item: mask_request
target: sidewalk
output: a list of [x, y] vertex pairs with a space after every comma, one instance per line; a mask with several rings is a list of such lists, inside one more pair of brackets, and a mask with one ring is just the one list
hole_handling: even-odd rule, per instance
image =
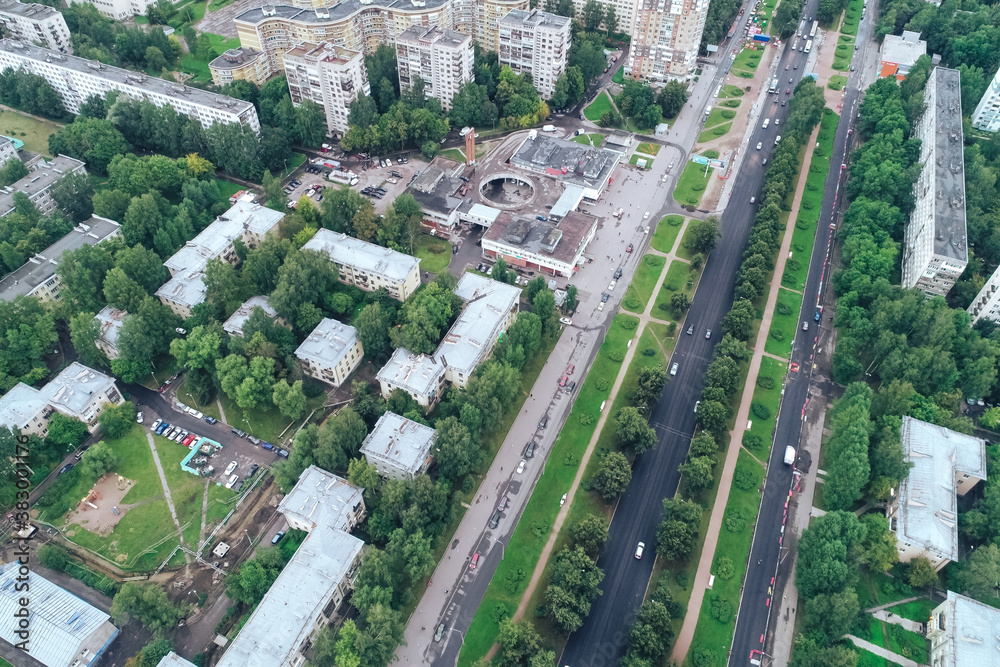
[[763, 316], [755, 343], [741, 400], [736, 416], [734, 430], [730, 432], [730, 443], [727, 451], [717, 497], [711, 515], [685, 618], [673, 649], [671, 659], [678, 664], [683, 663], [691, 644], [700, 614], [705, 592], [711, 575], [711, 567], [713, 562], [734, 472], [739, 454], [744, 427], [748, 420], [754, 389], [764, 354], [764, 347], [770, 328], [792, 239], [794, 226], [805, 189], [807, 171], [811, 161], [819, 130], [817, 125], [807, 143], [791, 208], [772, 276]]
[[922, 667], [920, 664], [912, 660], [901, 655], [896, 654], [852, 635], [848, 635], [845, 637], [852, 642], [859, 648], [866, 650], [891, 662], [896, 663], [905, 667]]

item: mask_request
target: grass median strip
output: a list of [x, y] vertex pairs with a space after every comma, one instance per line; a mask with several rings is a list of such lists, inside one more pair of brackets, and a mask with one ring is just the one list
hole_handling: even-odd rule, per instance
[[723, 136], [729, 132], [732, 126], [732, 122], [728, 122], [703, 131], [698, 138], [698, 143], [706, 143], [722, 136]]
[[646, 254], [639, 263], [621, 304], [624, 309], [634, 313], [643, 313], [656, 286], [666, 260], [662, 256], [651, 254]]
[[539, 558], [559, 509], [559, 499], [569, 489], [597, 423], [601, 405], [610, 393], [611, 379], [617, 376], [629, 342], [634, 337], [639, 321], [635, 316], [620, 314], [615, 317], [581, 388], [570, 413], [548, 457], [545, 470], [538, 482], [505, 550], [505, 558], [500, 564], [469, 628], [459, 660], [459, 665], [470, 666], [487, 653], [499, 635], [499, 622], [513, 614], [526, 588], [532, 571]]
[[714, 170], [704, 166], [690, 161], [685, 167], [678, 181], [673, 194], [674, 199], [682, 205], [695, 207], [699, 205], [707, 184]]
[[792, 343], [799, 325], [798, 319], [803, 295], [780, 287], [772, 319], [771, 327], [765, 345], [765, 352], [788, 359], [791, 354]]
[[782, 386], [786, 373], [786, 364], [770, 357], [764, 356], [761, 360], [761, 366], [753, 393], [750, 416], [751, 428], [746, 432], [755, 437], [749, 438], [744, 435], [744, 444], [758, 459], [767, 460], [770, 453], [781, 397]]
[[694, 270], [691, 265], [674, 259], [671, 263], [660, 289], [657, 291], [656, 300], [653, 308], [650, 312], [651, 316], [670, 321], [679, 315], [672, 310], [671, 301], [674, 295], [678, 293], [686, 294], [690, 300], [693, 295], [701, 269]]
[[656, 226], [651, 239], [651, 244], [654, 249], [660, 252], [669, 253], [673, 250], [677, 237], [683, 225], [684, 217], [679, 215], [669, 215], [661, 219]]

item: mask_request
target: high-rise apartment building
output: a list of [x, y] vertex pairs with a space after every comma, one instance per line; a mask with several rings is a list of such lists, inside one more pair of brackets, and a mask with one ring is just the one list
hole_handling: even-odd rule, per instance
[[120, 21], [135, 16], [140, 16], [146, 14], [149, 5], [154, 4], [156, 0], [67, 0], [68, 3], [81, 3], [92, 4], [101, 14], [117, 21]]
[[474, 58], [472, 37], [458, 32], [433, 26], [428, 28], [413, 26], [396, 37], [396, 49], [400, 90], [409, 90], [418, 76], [425, 82], [425, 96], [439, 99], [443, 109], [450, 110], [452, 98], [462, 85], [474, 80]]
[[972, 116], [972, 124], [974, 128], [989, 132], [997, 132], [1000, 128], [1000, 68], [987, 86]]
[[[606, 17], [609, 10], [613, 9], [615, 17], [615, 32], [630, 34], [635, 15], [636, 4], [635, 0], [596, 0], [604, 9]], [[573, 0], [573, 3], [576, 17], [582, 17], [588, 0]]]
[[6, 35], [24, 41], [39, 44], [64, 54], [72, 54], [73, 51], [69, 29], [61, 12], [51, 6], [34, 3], [22, 3], [15, 0], [0, 0], [0, 23]]
[[369, 83], [362, 53], [326, 43], [316, 44], [305, 41], [284, 53], [284, 69], [292, 102], [296, 106], [309, 99], [325, 109], [328, 131], [332, 133], [347, 133], [349, 106], [361, 94], [370, 94]]
[[159, 107], [170, 105], [179, 113], [195, 118], [206, 128], [215, 123], [245, 123], [255, 131], [260, 131], [259, 121], [254, 106], [249, 102], [186, 86], [136, 72], [106, 65], [102, 63], [56, 52], [16, 40], [4, 39], [0, 41], [0, 70], [8, 68], [22, 69], [45, 78], [62, 97], [66, 111], [76, 114], [89, 96], [96, 95], [102, 97], [111, 90], [119, 91], [131, 99], [146, 100]]
[[638, 0], [631, 30], [632, 37], [631, 48], [624, 69], [624, 74], [634, 79], [653, 81], [681, 80], [690, 79], [694, 74], [709, 4], [708, 0]]
[[558, 77], [565, 72], [571, 39], [570, 19], [557, 15], [537, 10], [527, 11], [516, 9], [511, 11], [501, 20], [499, 35], [499, 65], [509, 65], [515, 73], [530, 73], [533, 83], [541, 98], [548, 99], [552, 97]]
[[919, 288], [930, 297], [946, 295], [965, 269], [968, 259], [966, 224], [962, 115], [960, 92], [960, 73], [956, 70], [936, 66], [927, 82], [924, 97], [924, 113], [914, 126], [913, 136], [921, 140], [921, 171], [914, 188], [915, 206], [905, 231], [902, 265], [902, 286]]

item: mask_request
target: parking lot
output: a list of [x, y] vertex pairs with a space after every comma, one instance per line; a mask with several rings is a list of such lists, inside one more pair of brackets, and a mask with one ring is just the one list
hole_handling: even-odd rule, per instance
[[[401, 164], [394, 160], [390, 167], [379, 166], [373, 161], [368, 169], [354, 169], [359, 178], [359, 183], [356, 187], [361, 193], [367, 188], [383, 188], [385, 192], [381, 199], [371, 196], [367, 197], [373, 202], [376, 212], [380, 214], [384, 213], [395, 198], [404, 192], [415, 175], [427, 167], [427, 163], [422, 160], [406, 156], [407, 163]], [[402, 175], [394, 176], [392, 172]], [[397, 182], [391, 184], [390, 179]]]
[[[285, 187], [285, 191], [288, 196], [288, 201], [297, 203], [302, 196], [306, 195], [309, 190], [315, 188], [315, 191], [311, 198], [318, 205], [324, 187], [336, 185], [327, 180], [325, 171], [307, 163], [293, 178]], [[299, 185], [293, 185], [297, 181]]]

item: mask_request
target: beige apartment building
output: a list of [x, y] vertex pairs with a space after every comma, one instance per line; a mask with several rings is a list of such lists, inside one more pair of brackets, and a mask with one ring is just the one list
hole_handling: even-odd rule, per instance
[[472, 37], [459, 32], [434, 26], [428, 28], [413, 26], [397, 36], [396, 43], [399, 83], [401, 90], [409, 90], [418, 76], [425, 82], [425, 96], [437, 98], [445, 110], [450, 110], [452, 99], [462, 85], [473, 80], [474, 57]]
[[359, 365], [364, 355], [364, 351], [353, 327], [329, 318], [324, 318], [296, 350], [295, 355], [302, 363], [304, 372], [319, 380], [327, 382], [339, 387]]
[[501, 19], [498, 41], [499, 65], [509, 65], [515, 73], [527, 73], [531, 75], [533, 83], [541, 98], [548, 99], [552, 97], [557, 79], [566, 69], [571, 39], [571, 22], [568, 18], [536, 10], [526, 11], [514, 9]]
[[292, 102], [296, 106], [307, 100], [312, 101], [324, 109], [329, 133], [333, 135], [347, 133], [349, 106], [361, 94], [370, 95], [370, 87], [362, 53], [324, 42], [319, 44], [304, 42], [285, 52], [284, 57], [285, 73]]
[[266, 55], [262, 52], [251, 48], [239, 47], [234, 49], [230, 49], [214, 59], [208, 64], [215, 85], [221, 86], [237, 80], [247, 80], [260, 87], [266, 82], [270, 72]]
[[656, 82], [664, 82], [668, 80], [686, 80], [693, 77], [709, 4], [708, 0], [640, 0], [636, 6], [634, 21], [631, 28], [632, 44], [623, 73], [631, 78]]

